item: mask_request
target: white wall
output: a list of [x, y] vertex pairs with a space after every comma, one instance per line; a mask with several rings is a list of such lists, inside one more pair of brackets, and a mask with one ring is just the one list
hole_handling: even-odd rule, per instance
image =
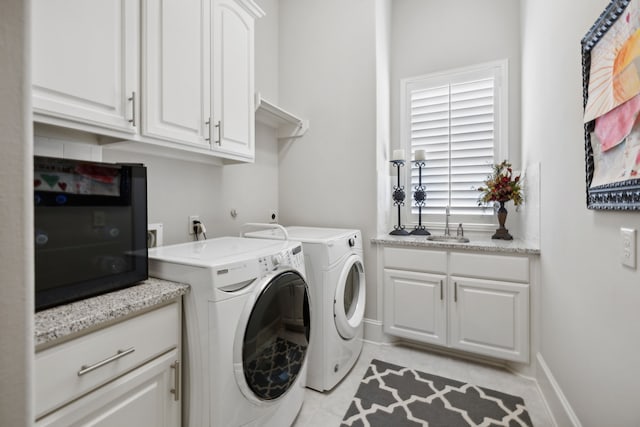
[[[520, 165], [520, 0], [468, 0], [452, 1], [430, 0], [402, 0], [393, 2], [391, 53], [391, 141], [392, 149], [400, 146], [400, 80], [406, 78], [504, 59], [508, 59], [509, 77], [509, 113], [508, 157], [517, 169]], [[514, 236], [521, 237], [516, 212], [510, 208], [508, 226]], [[452, 217], [453, 223], [458, 222]]]
[[363, 233], [367, 282], [366, 317], [376, 317], [375, 282], [375, 249], [368, 242], [376, 233], [376, 105], [375, 3], [367, 0], [342, 1], [338, 0], [280, 0], [280, 103], [284, 108], [310, 120], [310, 129], [304, 137], [296, 141], [280, 143], [280, 216], [283, 224], [352, 228], [361, 229]]
[[[376, 0], [376, 33], [376, 137], [376, 192], [377, 196], [376, 225], [376, 234], [385, 234], [389, 232], [390, 216], [392, 212], [390, 208], [389, 185], [389, 175], [390, 143], [391, 135], [390, 131], [391, 121], [390, 114], [391, 110], [390, 95], [391, 91], [390, 66], [390, 49], [392, 29], [391, 25], [392, 9], [393, 0]], [[375, 291], [376, 311], [370, 310], [371, 313], [375, 313], [379, 331], [373, 331], [365, 325], [365, 338], [380, 341], [387, 340], [382, 334], [382, 317], [384, 310], [382, 275], [379, 266], [380, 256], [379, 251], [374, 266], [376, 270], [369, 270], [376, 275], [375, 288], [369, 287], [370, 295]], [[375, 301], [370, 296], [368, 301]], [[381, 335], [376, 337], [376, 332]]]
[[256, 3], [265, 11], [266, 15], [256, 21], [255, 32], [255, 90], [260, 93], [265, 98], [271, 102], [278, 103], [279, 95], [279, 70], [278, 66], [279, 58], [279, 0], [256, 0]]
[[[522, 111], [523, 161], [528, 164], [541, 162], [541, 263], [542, 307], [541, 355], [582, 426], [640, 426], [637, 385], [640, 378], [638, 327], [640, 320], [640, 272], [622, 266], [619, 261], [620, 245], [619, 228], [623, 226], [640, 229], [640, 214], [636, 212], [598, 212], [585, 209], [585, 183], [584, 140], [582, 122], [582, 101], [580, 40], [607, 5], [608, 0], [593, 0], [577, 3], [571, 0], [524, 0], [522, 13], [523, 27], [523, 106]], [[566, 416], [559, 425], [571, 425]]]
[[402, 0], [393, 2], [391, 61], [392, 144], [398, 146], [399, 133], [399, 99], [400, 79], [508, 58], [509, 74], [509, 156], [516, 164], [520, 156], [520, 0], [464, 0], [452, 2], [436, 0]]
[[[376, 122], [377, 151], [376, 155], [377, 163], [377, 234], [387, 233], [389, 229], [391, 211], [389, 207], [391, 202], [390, 195], [389, 177], [390, 165], [389, 167], [391, 132], [391, 103], [390, 99], [391, 89], [391, 79], [390, 74], [391, 62], [390, 58], [392, 29], [391, 22], [393, 0], [376, 0], [376, 105], [377, 109]], [[378, 302], [380, 312], [382, 309], [381, 298]]]
[[33, 416], [32, 382], [33, 374], [33, 313], [34, 309], [33, 292], [33, 262], [32, 145], [30, 89], [30, 51], [29, 46], [30, 0], [3, 0], [0, 4], [0, 83], [0, 149], [3, 165], [0, 172], [0, 322], [2, 329], [0, 336], [0, 426], [27, 426], [32, 424]]
[[[388, 176], [388, 144], [398, 146], [399, 82], [401, 78], [508, 57], [510, 70], [510, 156], [517, 165], [519, 160], [520, 108], [520, 75], [519, 1], [505, 0], [446, 2], [431, 0], [407, 0], [388, 2], [353, 1], [349, 2], [329, 1], [324, 2], [280, 0], [280, 98], [282, 106], [311, 120], [311, 129], [302, 140], [280, 145], [280, 214], [283, 223], [361, 228], [365, 233], [365, 241], [386, 229], [391, 205], [389, 192], [378, 194], [379, 187], [387, 188]], [[368, 287], [366, 317], [377, 320], [379, 314], [375, 278], [376, 268], [375, 247], [365, 246]], [[452, 21], [451, 25], [442, 25], [443, 16]]]
[[191, 240], [187, 228], [189, 215], [200, 215], [200, 219], [204, 222], [207, 228], [207, 237], [213, 237], [223, 232], [218, 225], [222, 216], [222, 208], [220, 204], [223, 192], [220, 184], [222, 180], [222, 168], [210, 165], [123, 151], [106, 149], [103, 153], [103, 160], [107, 162], [136, 162], [143, 163], [147, 168], [148, 190], [148, 223], [163, 223], [163, 241], [165, 245], [183, 242]]
[[[279, 204], [278, 169], [278, 143], [274, 129], [260, 123], [256, 123], [256, 160], [254, 164], [241, 164], [224, 166], [221, 185], [222, 191], [222, 216], [220, 225], [225, 230], [233, 235], [238, 235], [243, 224], [249, 222], [271, 222], [270, 211], [278, 209]], [[231, 209], [236, 209], [237, 217], [232, 218], [230, 214]]]

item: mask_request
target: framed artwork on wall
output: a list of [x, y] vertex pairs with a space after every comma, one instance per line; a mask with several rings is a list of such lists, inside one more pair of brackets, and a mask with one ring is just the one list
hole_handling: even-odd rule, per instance
[[602, 210], [640, 210], [640, 0], [612, 0], [582, 40], [582, 65], [586, 176], [586, 199], [588, 208]]

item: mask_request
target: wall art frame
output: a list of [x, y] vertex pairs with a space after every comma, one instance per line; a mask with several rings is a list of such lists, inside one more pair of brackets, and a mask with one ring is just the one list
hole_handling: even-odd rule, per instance
[[[609, 154], [602, 153], [609, 148], [601, 149], [600, 143], [595, 134], [596, 118], [584, 122], [586, 189], [586, 200], [587, 208], [595, 210], [640, 210], [640, 177], [635, 170], [618, 174], [619, 178], [608, 181], [602, 177], [615, 176], [618, 170], [607, 171], [608, 163], [601, 159]], [[637, 0], [612, 0], [581, 41], [582, 59], [583, 94], [583, 108], [585, 112], [585, 119], [588, 119], [587, 111], [589, 102], [589, 83], [592, 76], [592, 57], [595, 53], [598, 59], [603, 56], [614, 56], [610, 43], [601, 42], [607, 33], [611, 30], [611, 39], [617, 32], [616, 24], [621, 25], [629, 20], [627, 9], [630, 3]], [[640, 141], [640, 131], [635, 126], [632, 132], [637, 132], [634, 141]], [[640, 151], [634, 155], [636, 162], [640, 157]], [[603, 51], [597, 52], [598, 49], [610, 49], [604, 55]], [[619, 152], [624, 149], [622, 145], [614, 150]], [[603, 73], [597, 73], [595, 78], [600, 78]], [[635, 149], [640, 150], [640, 143]], [[622, 144], [626, 144], [626, 138]]]

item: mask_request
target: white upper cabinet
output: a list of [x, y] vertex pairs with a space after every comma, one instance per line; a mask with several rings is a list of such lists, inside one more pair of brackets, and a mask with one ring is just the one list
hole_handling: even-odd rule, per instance
[[209, 97], [210, 85], [208, 76], [209, 72], [210, 45], [209, 41], [210, 27], [210, 2], [206, 0], [142, 0], [142, 132], [145, 136], [199, 146], [209, 146], [207, 123], [209, 116]]
[[33, 14], [32, 23], [33, 105], [36, 121], [60, 125], [67, 121], [96, 128], [131, 133], [136, 133], [134, 119], [137, 99], [135, 94], [138, 83], [138, 2], [127, 0], [105, 0], [88, 2], [84, 0], [35, 0], [32, 8]]
[[253, 160], [255, 151], [254, 142], [255, 113], [254, 100], [254, 19], [263, 16], [264, 12], [251, 1], [212, 0], [212, 84], [213, 88], [212, 101], [212, 148], [223, 157], [241, 160]]
[[251, 0], [33, 0], [33, 101], [35, 121], [76, 129], [108, 137], [102, 142], [128, 145], [131, 150], [196, 160], [222, 158], [234, 161], [254, 161], [254, 20], [265, 13]]

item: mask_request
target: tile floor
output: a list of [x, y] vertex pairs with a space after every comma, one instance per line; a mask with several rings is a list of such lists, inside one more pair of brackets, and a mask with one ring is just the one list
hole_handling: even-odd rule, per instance
[[523, 398], [535, 427], [554, 427], [535, 382], [500, 368], [481, 364], [421, 350], [397, 344], [393, 345], [381, 345], [365, 343], [358, 361], [347, 377], [330, 392], [321, 393], [306, 388], [304, 404], [292, 427], [339, 427], [342, 419], [372, 358], [374, 358], [429, 373], [442, 376], [509, 393]]

